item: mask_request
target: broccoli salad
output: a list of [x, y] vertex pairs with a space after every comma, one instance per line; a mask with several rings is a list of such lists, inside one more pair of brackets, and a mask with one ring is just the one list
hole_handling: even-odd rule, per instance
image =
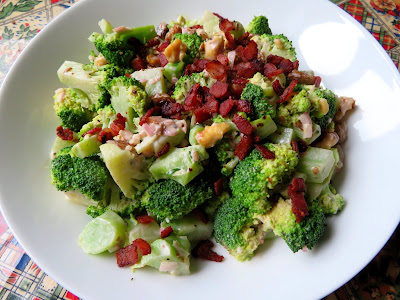
[[87, 214], [93, 218], [82, 231], [77, 242], [87, 254], [114, 253], [118, 267], [130, 266], [132, 270], [148, 266], [173, 275], [190, 274], [190, 256], [218, 262], [225, 258], [213, 250], [214, 239], [239, 261], [251, 260], [264, 240], [280, 236], [292, 252], [311, 250], [323, 235], [327, 217], [336, 214], [344, 208], [344, 200], [332, 184], [332, 178], [343, 166], [344, 157], [341, 145], [347, 137], [346, 114], [356, 104], [352, 97], [340, 97], [321, 85], [321, 78], [310, 71], [301, 71], [292, 42], [285, 35], [272, 31], [266, 16], [257, 16], [246, 26], [206, 10], [200, 20], [189, 20], [180, 15], [176, 21], [134, 28], [114, 27], [104, 19], [99, 22], [101, 33], [92, 33], [88, 39], [95, 47], [86, 63], [65, 61], [57, 71], [59, 79], [65, 86], [54, 91], [54, 108], [60, 122], [52, 152], [51, 168], [52, 184], [70, 200], [85, 205]]

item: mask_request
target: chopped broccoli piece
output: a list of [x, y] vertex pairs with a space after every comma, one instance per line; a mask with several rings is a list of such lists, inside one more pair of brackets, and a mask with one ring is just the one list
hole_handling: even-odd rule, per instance
[[259, 52], [263, 55], [265, 62], [269, 54], [271, 54], [283, 57], [292, 61], [296, 61], [296, 54], [295, 49], [292, 45], [292, 43], [286, 36], [282, 34], [277, 35], [265, 34], [260, 35], [256, 35], [250, 39], [254, 40], [257, 43]]
[[344, 205], [344, 201], [343, 196], [337, 193], [335, 189], [332, 185], [328, 184], [322, 191], [318, 198], [317, 197], [317, 201], [320, 206], [325, 214], [336, 214], [341, 210], [343, 209]]
[[222, 167], [221, 172], [223, 175], [228, 176], [232, 173], [234, 169], [239, 162], [239, 158], [238, 157], [234, 155], [234, 149], [229, 142], [229, 140], [225, 138], [223, 138], [223, 139], [216, 143], [216, 144], [213, 148], [216, 154], [218, 160], [221, 166]]
[[253, 34], [261, 35], [263, 34], [267, 34], [271, 35], [272, 34], [271, 30], [269, 26], [268, 20], [266, 16], [255, 16], [252, 21], [251, 21], [247, 27], [247, 31]]
[[252, 110], [250, 116], [250, 120], [260, 119], [266, 115], [270, 115], [274, 119], [276, 112], [274, 108], [268, 101], [264, 95], [264, 93], [261, 87], [257, 85], [251, 83], [247, 83], [241, 95], [241, 99], [250, 100], [252, 104]]
[[333, 119], [335, 114], [337, 111], [336, 102], [337, 96], [331, 91], [327, 89], [317, 89], [316, 88], [315, 93], [317, 97], [326, 99], [327, 103], [328, 103], [329, 109], [327, 113], [321, 117], [314, 117], [314, 119], [312, 114], [312, 117], [313, 121], [317, 123], [323, 129], [328, 129]]
[[302, 90], [291, 99], [289, 101], [278, 106], [277, 111], [277, 116], [276, 120], [281, 124], [285, 126], [290, 126], [294, 124], [298, 121], [299, 116], [305, 112], [308, 112], [311, 106], [311, 103], [307, 96], [307, 90]]
[[106, 193], [109, 177], [107, 169], [102, 162], [90, 159], [74, 157], [68, 154], [63, 155], [59, 155], [51, 161], [51, 166], [52, 184], [55, 185], [58, 190], [65, 191], [76, 190], [91, 199], [97, 201], [104, 199]]
[[83, 134], [92, 129], [97, 127], [106, 128], [116, 119], [116, 115], [117, 115], [115, 111], [111, 105], [109, 105], [103, 108], [102, 108], [97, 111], [97, 116], [93, 118], [93, 120], [86, 124], [82, 126], [81, 130], [79, 131], [79, 135], [81, 138]]
[[265, 144], [266, 147], [275, 154], [275, 159], [265, 159], [256, 148], [243, 160], [236, 166], [233, 177], [230, 182], [233, 198], [242, 199], [244, 205], [256, 213], [263, 214], [271, 208], [271, 204], [268, 200], [272, 190], [279, 183], [284, 182], [289, 179], [299, 160], [296, 152], [294, 152], [289, 144]]
[[211, 220], [214, 220], [219, 207], [228, 199], [230, 198], [230, 194], [228, 192], [224, 191], [221, 195], [217, 196], [218, 195], [215, 195], [211, 198], [205, 201], [202, 205], [202, 207], [204, 211]]
[[187, 47], [186, 57], [184, 59], [185, 62], [190, 63], [196, 58], [199, 57], [200, 53], [199, 49], [201, 44], [203, 43], [203, 38], [199, 35], [195, 33], [191, 34], [187, 33], [178, 33], [173, 36], [173, 37], [171, 42], [177, 39], [180, 39]]
[[211, 77], [205, 77], [203, 72], [199, 73], [194, 73], [190, 75], [186, 75], [179, 78], [179, 79], [175, 85], [175, 88], [172, 96], [178, 103], [182, 103], [186, 97], [189, 92], [190, 88], [196, 83], [198, 83], [202, 86], [206, 86], [210, 88], [215, 82], [216, 80]]
[[210, 183], [203, 177], [198, 177], [184, 187], [179, 183], [173, 180], [161, 180], [151, 185], [143, 197], [142, 202], [146, 209], [157, 217], [158, 220], [168, 220], [170, 221], [178, 219], [192, 211], [195, 208], [206, 200], [212, 197], [213, 194]]

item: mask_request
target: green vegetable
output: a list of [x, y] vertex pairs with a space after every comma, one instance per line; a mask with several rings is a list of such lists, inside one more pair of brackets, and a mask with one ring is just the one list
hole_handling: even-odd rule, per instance
[[262, 88], [259, 86], [251, 83], [247, 83], [241, 95], [241, 99], [251, 100], [252, 106], [252, 110], [250, 115], [250, 119], [253, 120], [259, 119], [269, 114], [274, 119], [276, 112], [274, 108], [268, 101], [265, 97]]
[[193, 73], [193, 74], [180, 77], [176, 84], [175, 83], [175, 88], [172, 97], [173, 98], [179, 103], [183, 103], [183, 102], [187, 95], [190, 89], [195, 83], [199, 83], [202, 86], [206, 86], [209, 88], [217, 81], [211, 77], [205, 77], [203, 72], [201, 73]]
[[93, 154], [99, 152], [99, 148], [101, 144], [102, 143], [97, 140], [98, 136], [96, 135], [85, 135], [85, 137], [79, 142], [74, 145], [71, 149], [71, 155], [74, 156], [81, 158], [84, 158]]
[[344, 201], [343, 196], [337, 193], [335, 189], [332, 185], [328, 184], [322, 191], [320, 195], [317, 199], [317, 201], [320, 206], [325, 214], [336, 214], [341, 210], [343, 209], [344, 205]]
[[328, 176], [331, 172], [335, 165], [334, 153], [330, 150], [320, 148], [312, 147], [308, 147], [306, 152], [303, 153], [300, 157], [298, 165], [296, 169], [300, 172], [307, 175], [307, 182], [318, 183], [322, 183]]
[[185, 62], [190, 63], [196, 58], [199, 57], [200, 53], [199, 49], [201, 44], [203, 43], [203, 38], [197, 34], [195, 33], [191, 34], [187, 33], [178, 33], [173, 36], [171, 43], [172, 42], [177, 39], [180, 39], [187, 47], [187, 51], [184, 60]]
[[192, 146], [197, 145], [199, 145], [198, 141], [197, 143], [196, 135], [197, 133], [202, 131], [204, 130], [204, 126], [198, 124], [192, 127], [189, 133], [189, 142]]
[[152, 69], [147, 69], [136, 71], [135, 72], [131, 74], [131, 78], [133, 78], [141, 82], [144, 82], [144, 88], [146, 92], [149, 96], [153, 96], [157, 94], [162, 94], [167, 92], [167, 87], [164, 79], [163, 68], [150, 68]]
[[276, 144], [290, 144], [293, 139], [294, 141], [294, 131], [292, 128], [288, 128], [277, 125], [277, 130], [268, 137], [269, 138], [267, 139]]
[[263, 16], [255, 16], [252, 21], [251, 21], [247, 27], [247, 31], [253, 34], [259, 34], [257, 35], [267, 34], [271, 35], [272, 33], [270, 28], [269, 25], [267, 17]]
[[267, 34], [263, 34], [261, 35], [256, 35], [250, 39], [253, 40], [257, 43], [259, 52], [263, 55], [265, 62], [269, 54], [277, 55], [283, 57], [292, 61], [296, 61], [296, 54], [295, 49], [292, 45], [292, 43], [285, 35], [281, 34], [277, 35]]
[[251, 124], [255, 129], [255, 131], [258, 137], [259, 137], [261, 141], [273, 133], [277, 130], [277, 127], [275, 123], [272, 119], [270, 115], [266, 115], [261, 118], [253, 121], [252, 120]]
[[192, 215], [187, 215], [182, 218], [175, 221], [169, 223], [165, 221], [161, 222], [161, 227], [164, 228], [171, 226], [173, 230], [174, 235], [182, 236], [186, 236], [190, 242], [194, 242], [202, 240], [210, 239], [212, 235], [213, 229], [213, 223], [209, 221], [206, 225], [196, 217]]

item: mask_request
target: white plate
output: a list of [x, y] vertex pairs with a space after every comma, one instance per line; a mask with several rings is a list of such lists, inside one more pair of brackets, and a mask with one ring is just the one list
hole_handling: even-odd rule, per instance
[[[0, 167], [0, 203], [3, 214], [21, 244], [41, 268], [66, 288], [84, 299], [124, 299], [142, 296], [150, 299], [203, 298], [231, 298], [254, 299], [260, 297], [298, 299], [314, 299], [323, 297], [341, 286], [359, 272], [377, 253], [389, 238], [400, 219], [400, 206], [397, 177], [400, 164], [398, 156], [400, 142], [400, 85], [399, 74], [385, 52], [372, 36], [347, 14], [327, 1], [315, 0], [302, 1], [206, 0], [194, 2], [188, 1], [162, 1], [86, 0], [77, 4], [45, 28], [30, 44], [15, 64], [4, 82], [0, 95]], [[61, 86], [55, 72], [65, 59], [86, 62], [92, 46], [86, 39], [94, 31], [98, 31], [97, 21], [104, 17], [116, 26], [124, 25], [133, 27], [172, 20], [181, 13], [194, 17], [201, 16], [205, 8], [246, 24], [256, 15], [268, 15], [273, 32], [284, 33], [294, 42], [300, 62], [300, 70], [312, 69], [323, 78], [324, 84], [338, 94], [357, 98], [357, 108], [349, 120], [349, 139], [345, 145], [346, 167], [336, 180], [338, 188], [348, 202], [343, 212], [329, 220], [325, 236], [319, 245], [312, 251], [293, 254], [281, 239], [265, 243], [250, 262], [240, 263], [231, 258], [221, 246], [216, 250], [227, 258], [223, 263], [194, 262], [191, 276], [173, 277], [150, 270], [141, 270], [132, 275], [129, 268], [118, 268], [113, 256], [92, 256], [84, 254], [77, 245], [77, 238], [81, 230], [90, 219], [84, 212], [84, 208], [68, 202], [50, 184], [48, 155], [54, 139], [57, 122], [52, 106], [53, 91]]]

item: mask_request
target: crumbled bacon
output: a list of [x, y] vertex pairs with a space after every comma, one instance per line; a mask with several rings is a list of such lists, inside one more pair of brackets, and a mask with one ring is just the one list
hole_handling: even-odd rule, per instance
[[263, 157], [263, 158], [268, 159], [273, 159], [275, 158], [275, 154], [266, 147], [264, 145], [256, 144], [255, 146], [258, 151], [260, 152]]
[[219, 103], [215, 98], [215, 97], [210, 94], [206, 96], [206, 102], [203, 106], [196, 109], [195, 112], [196, 120], [198, 123], [202, 123], [210, 118], [211, 118], [212, 114], [218, 112], [219, 107]]
[[143, 256], [147, 255], [151, 253], [151, 248], [148, 242], [140, 238], [139, 239], [135, 239], [132, 244], [136, 246], [138, 248], [142, 255]]
[[195, 59], [193, 63], [194, 68], [195, 66], [195, 70], [196, 72], [200, 72], [202, 71], [206, 68], [206, 64], [210, 62], [210, 60], [206, 59]]
[[241, 133], [245, 134], [246, 135], [250, 135], [253, 133], [253, 129], [254, 129], [249, 121], [245, 118], [237, 114], [233, 117], [232, 121], [237, 127]]
[[283, 69], [283, 71], [286, 75], [287, 74], [294, 70], [294, 62], [290, 61], [292, 60], [286, 59], [284, 58], [279, 64], [278, 68]]
[[320, 76], [315, 76], [314, 79], [314, 85], [317, 87], [319, 87], [321, 83], [321, 79], [322, 80]]
[[124, 267], [124, 266], [136, 264], [138, 261], [138, 257], [137, 246], [133, 244], [132, 244], [120, 249], [116, 251], [117, 265], [120, 267]]
[[201, 240], [192, 251], [192, 255], [197, 258], [200, 258], [216, 262], [222, 262], [224, 258], [223, 256], [219, 255], [211, 249], [214, 245], [212, 241], [208, 240]]
[[136, 71], [144, 69], [146, 69], [146, 62], [138, 55], [137, 54], [136, 58], [132, 59], [130, 63], [132, 68]]
[[256, 71], [256, 72], [263, 73], [264, 69], [264, 65], [263, 61], [256, 59], [254, 60], [251, 61], [251, 62]]
[[220, 196], [222, 194], [223, 190], [223, 179], [221, 178], [219, 179], [218, 180], [214, 182], [214, 191], [217, 196]]
[[220, 104], [219, 108], [219, 112], [221, 115], [221, 116], [225, 118], [229, 113], [235, 105], [235, 102], [231, 97]]
[[162, 148], [156, 155], [156, 158], [158, 158], [162, 156], [167, 153], [168, 153], [168, 152], [170, 148], [170, 144], [168, 143], [166, 143]]
[[243, 135], [239, 143], [236, 147], [235, 152], [234, 150], [234, 155], [238, 156], [239, 159], [242, 160], [246, 157], [254, 143], [253, 136]]
[[236, 38], [236, 43], [242, 46], [246, 46], [250, 41], [250, 36], [249, 32], [245, 32], [244, 34], [237, 39]]
[[288, 81], [292, 81], [290, 80], [296, 79], [298, 80], [298, 84], [303, 84], [310, 85], [314, 84], [315, 80], [315, 77], [312, 75], [296, 70], [292, 70], [287, 76]]
[[299, 152], [299, 153], [303, 153], [303, 152], [307, 151], [308, 147], [308, 145], [302, 140], [298, 140], [300, 141], [297, 141]]
[[248, 100], [236, 100], [235, 103], [235, 110], [237, 111], [244, 112], [248, 114], [252, 113], [251, 112], [251, 102]]
[[150, 48], [156, 46], [160, 44], [160, 39], [158, 37], [154, 37], [156, 38], [153, 38], [146, 42], [146, 48]]
[[274, 64], [270, 63], [266, 63], [264, 66], [263, 74], [267, 74], [272, 72], [276, 70], [277, 70], [277, 68]]
[[110, 128], [114, 136], [118, 135], [120, 130], [124, 130], [125, 128], [125, 126], [126, 118], [124, 117], [119, 113], [118, 112], [117, 117], [110, 125]]
[[111, 129], [109, 128], [103, 128], [99, 133], [97, 140], [103, 144], [107, 142], [105, 141], [112, 140], [114, 136], [114, 135]]
[[61, 138], [63, 140], [73, 140], [73, 131], [71, 129], [67, 128], [63, 128], [62, 126], [58, 126], [56, 130], [57, 134], [57, 136]]
[[306, 185], [304, 179], [295, 177], [296, 178], [293, 178], [289, 186], [288, 191], [289, 197], [291, 198], [292, 202], [292, 210], [296, 217], [296, 223], [300, 223], [304, 217], [308, 215], [308, 209], [307, 204], [304, 197], [304, 193], [306, 192]]
[[225, 32], [228, 31], [228, 32], [234, 30], [234, 26], [233, 22], [225, 18], [221, 18], [219, 23], [219, 27], [221, 31]]
[[183, 108], [182, 104], [169, 101], [167, 101], [163, 103], [161, 107], [161, 114], [166, 117], [168, 118], [175, 119], [179, 119], [181, 115]]
[[272, 80], [272, 78], [281, 74], [284, 73], [283, 69], [277, 69], [268, 73], [265, 73], [263, 74], [271, 80]]
[[229, 60], [227, 56], [221, 53], [217, 55], [216, 59], [224, 66], [228, 66], [229, 62]]
[[136, 219], [138, 223], [145, 224], [153, 222], [154, 220], [151, 216], [145, 215], [140, 215], [142, 216], [137, 216]]
[[274, 91], [278, 96], [282, 95], [282, 94], [284, 91], [283, 87], [281, 85], [279, 80], [277, 79], [273, 81], [272, 86]]
[[165, 228], [160, 232], [161, 238], [165, 238], [172, 234], [173, 230], [171, 226], [169, 226]]
[[152, 108], [147, 111], [145, 115], [144, 115], [140, 118], [139, 125], [141, 126], [145, 123], [147, 122], [148, 118], [154, 114], [155, 113], [159, 112], [161, 109], [160, 107], [156, 106]]
[[166, 42], [161, 43], [157, 49], [158, 52], [162, 52], [168, 47], [170, 43], [166, 41]]
[[214, 97], [219, 98], [226, 96], [229, 86], [226, 82], [217, 81], [211, 86], [210, 91], [210, 92]]
[[252, 39], [246, 46], [244, 49], [241, 57], [243, 61], [248, 62], [253, 60], [257, 58], [258, 50], [256, 42], [255, 43]]
[[89, 130], [82, 134], [82, 138], [83, 137], [88, 134], [94, 135], [95, 134], [101, 131], [102, 129], [101, 127], [97, 127], [95, 128], [94, 128], [90, 130]]
[[246, 78], [252, 78], [256, 72], [256, 69], [254, 65], [250, 62], [241, 62], [236, 65], [235, 66], [236, 71], [238, 76]]
[[234, 96], [238, 97], [242, 94], [243, 90], [248, 82], [248, 79], [242, 78], [237, 77], [232, 80], [230, 86], [230, 90]]
[[292, 80], [287, 88], [286, 88], [278, 101], [278, 103], [283, 103], [289, 100], [290, 96], [291, 96], [296, 85], [298, 81], [295, 79], [293, 80]]
[[164, 54], [165, 53], [159, 53], [158, 56], [161, 66], [163, 67], [168, 64], [169, 61], [168, 60]]
[[269, 54], [271, 55], [268, 55], [267, 59], [267, 63], [271, 63], [275, 65], [277, 68], [279, 64], [282, 61], [283, 57], [275, 55]]
[[206, 62], [205, 69], [211, 76], [212, 77], [217, 80], [220, 81], [226, 82], [227, 78], [227, 74], [225, 68], [219, 61], [215, 60], [207, 63]]
[[193, 85], [189, 91], [189, 92], [184, 101], [184, 109], [185, 111], [189, 111], [198, 108], [202, 105], [203, 100], [202, 91], [200, 84], [197, 83]]
[[192, 212], [194, 216], [204, 224], [208, 224], [209, 220], [207, 215], [200, 207], [196, 207]]

